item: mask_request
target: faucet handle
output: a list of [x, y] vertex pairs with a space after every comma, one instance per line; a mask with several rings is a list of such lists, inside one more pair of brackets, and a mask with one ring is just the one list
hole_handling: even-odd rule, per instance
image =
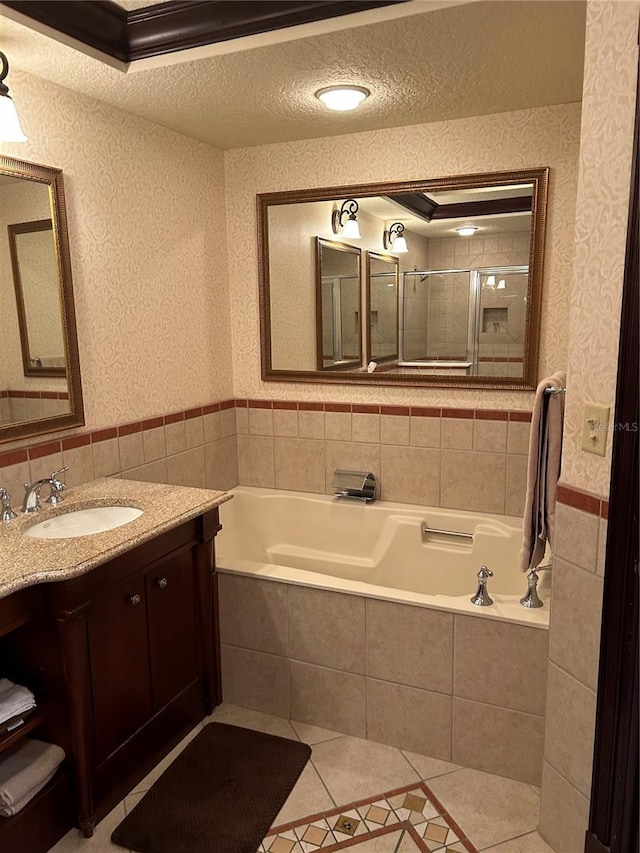
[[10, 521], [18, 517], [11, 507], [10, 502], [11, 497], [9, 492], [0, 486], [0, 501], [2, 505], [1, 512], [1, 521]]
[[66, 486], [63, 482], [59, 480], [59, 475], [60, 475], [68, 471], [70, 467], [66, 466], [57, 470], [52, 473], [50, 478], [52, 481], [56, 481], [61, 484], [62, 488], [66, 488]]
[[68, 466], [65, 467], [53, 472], [49, 480], [50, 492], [49, 496], [46, 500], [46, 502], [54, 506], [55, 506], [62, 502], [64, 499], [60, 493], [66, 489], [67, 487], [65, 483], [59, 479], [59, 475], [63, 474], [68, 470]]
[[491, 577], [495, 574], [485, 565], [483, 565], [478, 572], [477, 576], [479, 580], [485, 580]]

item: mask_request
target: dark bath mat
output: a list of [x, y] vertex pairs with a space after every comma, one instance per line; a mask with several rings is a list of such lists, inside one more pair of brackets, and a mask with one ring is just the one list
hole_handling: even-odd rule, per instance
[[211, 723], [193, 740], [147, 792], [142, 800], [114, 831], [111, 837], [114, 843], [140, 853], [255, 853], [293, 788], [311, 753], [310, 746], [299, 742], [221, 723]]

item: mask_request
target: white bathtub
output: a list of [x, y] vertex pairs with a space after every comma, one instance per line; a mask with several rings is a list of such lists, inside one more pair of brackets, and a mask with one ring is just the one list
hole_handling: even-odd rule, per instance
[[[370, 506], [337, 500], [329, 496], [241, 486], [234, 489], [235, 498], [219, 508], [223, 529], [216, 539], [217, 566], [221, 571], [415, 605], [542, 628], [548, 628], [550, 585], [547, 572], [542, 574], [539, 592], [546, 606], [532, 610], [518, 604], [526, 589], [526, 578], [518, 569], [522, 522], [519, 518], [379, 501]], [[495, 604], [481, 609], [469, 601], [476, 588], [479, 566], [486, 565], [495, 573], [487, 585]], [[433, 528], [473, 533], [473, 541], [436, 534], [423, 535], [423, 525]]]

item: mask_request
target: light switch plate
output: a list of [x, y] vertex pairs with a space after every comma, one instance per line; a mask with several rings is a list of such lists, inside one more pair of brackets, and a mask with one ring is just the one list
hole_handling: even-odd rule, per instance
[[587, 452], [605, 457], [610, 413], [610, 407], [587, 402], [584, 406], [582, 442], [582, 449]]

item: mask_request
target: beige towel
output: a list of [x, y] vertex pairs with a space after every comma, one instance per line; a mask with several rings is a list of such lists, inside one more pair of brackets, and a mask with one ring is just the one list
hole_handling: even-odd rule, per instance
[[545, 388], [555, 386], [564, 388], [566, 384], [566, 373], [560, 372], [541, 381], [537, 388], [532, 416], [528, 463], [526, 500], [523, 521], [523, 542], [520, 557], [520, 568], [524, 573], [539, 565], [543, 558], [547, 540], [553, 548], [557, 483], [560, 475], [565, 394], [545, 394]]
[[17, 746], [0, 756], [0, 807], [7, 809], [14, 808], [38, 791], [62, 762], [65, 756], [64, 751], [58, 746], [33, 739], [24, 739]]
[[30, 802], [37, 793], [45, 787], [55, 774], [57, 770], [54, 770], [46, 777], [34, 788], [26, 794], [23, 798], [13, 805], [9, 806], [0, 806], [0, 817], [10, 817], [16, 814]]

